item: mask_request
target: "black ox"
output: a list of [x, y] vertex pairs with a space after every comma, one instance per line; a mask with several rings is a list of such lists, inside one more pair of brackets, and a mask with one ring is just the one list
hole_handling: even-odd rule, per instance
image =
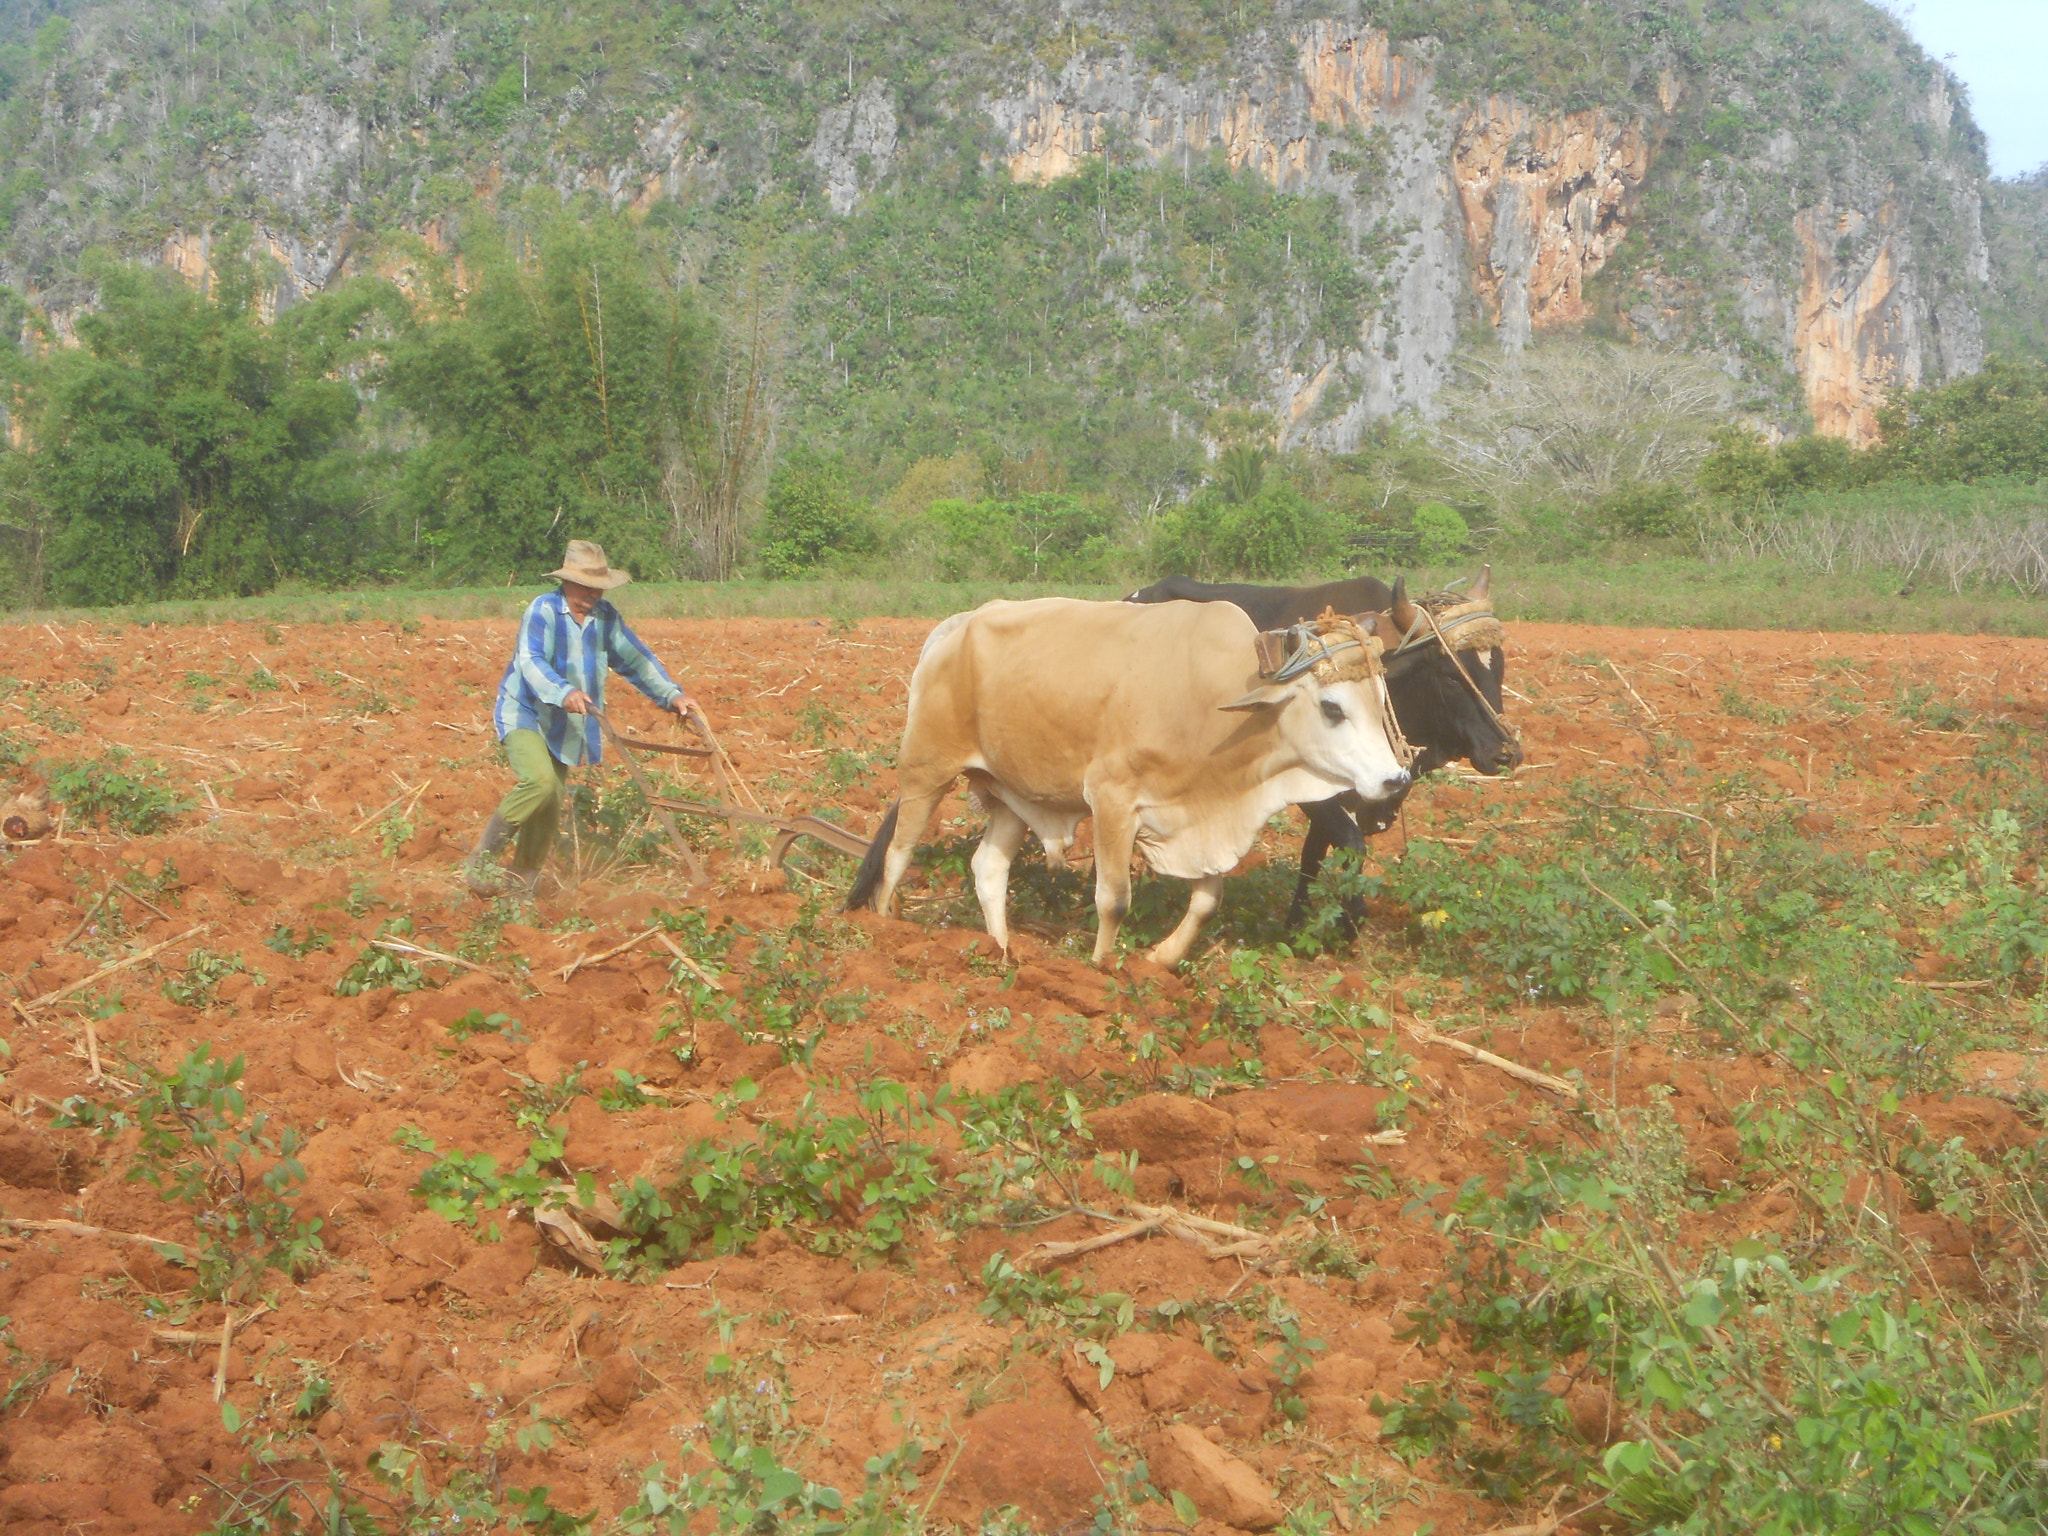
[[[1385, 659], [1388, 692], [1400, 730], [1419, 753], [1410, 770], [1413, 778], [1461, 758], [1486, 775], [1510, 773], [1524, 758], [1520, 743], [1501, 726], [1505, 651], [1446, 650], [1416, 603], [1406, 597], [1404, 577], [1390, 587], [1374, 577], [1292, 588], [1236, 583], [1206, 583], [1179, 576], [1164, 579], [1130, 595], [1125, 601], [1151, 603], [1174, 601], [1231, 602], [1247, 613], [1261, 631], [1275, 631], [1314, 619], [1327, 608], [1342, 614], [1376, 613], [1388, 616], [1393, 630]], [[1362, 851], [1367, 837], [1391, 827], [1407, 791], [1389, 801], [1368, 803], [1349, 793], [1300, 807], [1309, 821], [1289, 924], [1302, 920], [1309, 888], [1331, 847]], [[1451, 603], [1487, 599], [1490, 571], [1483, 569], [1468, 593]], [[1362, 914], [1355, 903], [1347, 905], [1347, 917], [1353, 925]], [[1448, 605], [1443, 599], [1423, 600], [1433, 611]]]

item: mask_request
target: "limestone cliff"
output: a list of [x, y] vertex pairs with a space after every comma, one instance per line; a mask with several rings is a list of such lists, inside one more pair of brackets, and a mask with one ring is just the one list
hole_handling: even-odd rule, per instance
[[[1790, 0], [1772, 18], [1679, 22], [1669, 6], [1585, 9], [1574, 87], [1512, 63], [1540, 57], [1447, 0], [1433, 12], [1446, 35], [1395, 39], [1351, 11], [1230, 27], [1162, 49], [1144, 14], [1021, 5], [926, 40], [912, 22], [877, 9], [875, 57], [801, 29], [825, 14], [794, 0], [789, 31], [743, 14], [672, 8], [660, 47], [612, 59], [603, 40], [641, 15], [597, 6], [595, 59], [546, 73], [496, 12], [453, 0], [404, 45], [330, 28], [322, 58], [290, 34], [301, 68], [231, 75], [257, 17], [161, 39], [132, 23], [131, 0], [85, 0], [68, 46], [0, 118], [25, 167], [0, 183], [0, 279], [42, 302], [58, 337], [90, 294], [77, 254], [96, 243], [159, 261], [203, 284], [221, 231], [245, 227], [278, 267], [271, 312], [360, 272], [409, 275], [458, 228], [457, 207], [549, 190], [689, 226], [678, 269], [692, 279], [741, 242], [806, 252], [850, 242], [936, 163], [921, 146], [962, 143], [1014, 186], [1055, 187], [1096, 160], [1190, 172], [1213, 158], [1283, 194], [1334, 208], [1362, 292], [1339, 326], [1306, 323], [1317, 296], [1280, 270], [1257, 318], [1232, 322], [1255, 367], [1199, 355], [1171, 380], [1173, 431], [1193, 413], [1250, 407], [1272, 420], [1281, 443], [1344, 451], [1396, 412], [1434, 412], [1461, 347], [1523, 349], [1547, 331], [1581, 326], [1717, 356], [1763, 416], [1864, 442], [1888, 390], [1980, 367], [1991, 273], [1981, 149], [1947, 74], [1862, 0]], [[887, 353], [904, 331], [892, 273], [870, 265], [817, 301], [796, 354], [851, 389], [859, 373], [845, 355], [851, 331], [878, 320]], [[1078, 388], [1101, 375], [1091, 337], [1158, 323], [1143, 307], [1084, 274], [1117, 323], [1069, 328], [1057, 367]], [[985, 328], [1029, 378], [1049, 366], [1055, 306], [1040, 298], [1038, 324]], [[1099, 260], [1142, 272], [1165, 259], [1144, 230], [1102, 228]], [[211, 49], [211, 67], [164, 73], [147, 59]], [[918, 320], [911, 336], [957, 336], [958, 318]], [[860, 315], [834, 313], [865, 283]]]
[[[1088, 155], [1118, 151], [1176, 164], [1215, 151], [1287, 191], [1327, 193], [1341, 203], [1362, 260], [1384, 260], [1386, 298], [1352, 347], [1336, 355], [1275, 356], [1271, 404], [1281, 423], [1281, 439], [1342, 451], [1353, 447], [1365, 422], [1405, 407], [1431, 409], [1459, 341], [1460, 314], [1475, 304], [1505, 348], [1519, 351], [1537, 330], [1585, 319], [1584, 287], [1628, 233], [1631, 196], [1644, 180], [1650, 150], [1641, 127], [1594, 111], [1547, 118], [1508, 98], [1490, 97], [1453, 112], [1438, 100], [1430, 62], [1394, 49], [1383, 31], [1321, 20], [1286, 38], [1236, 80], [1183, 82], [1139, 75], [1128, 56], [1071, 61], [1056, 79], [1037, 77], [1018, 93], [988, 102], [1013, 177], [1040, 182], [1071, 174]], [[1338, 375], [1355, 381], [1352, 404], [1332, 416], [1316, 409]]]
[[[1430, 409], [1459, 337], [1459, 314], [1474, 307], [1506, 351], [1520, 351], [1538, 331], [1588, 320], [1587, 288], [1637, 224], [1656, 142], [1687, 95], [1684, 81], [1667, 69], [1658, 75], [1655, 112], [1635, 119], [1597, 109], [1548, 115], [1505, 95], [1452, 106], [1440, 100], [1427, 48], [1409, 57], [1378, 30], [1320, 20], [1279, 41], [1232, 80], [1144, 78], [1127, 56], [1082, 59], [987, 103], [1012, 177], [1041, 182], [1072, 174], [1087, 156], [1113, 152], [1177, 164], [1214, 151], [1284, 190], [1328, 193], [1341, 203], [1364, 261], [1375, 240], [1388, 241], [1386, 301], [1342, 354], [1275, 357], [1272, 400], [1285, 440], [1344, 450], [1365, 421], [1408, 406]], [[1973, 290], [1990, 280], [1976, 178], [1948, 176], [1950, 232], [1965, 258], [1935, 292], [1894, 200], [1865, 211], [1830, 187], [1796, 212], [1797, 271], [1773, 271], [1754, 262], [1738, 306], [1760, 350], [1795, 373], [1816, 430], [1866, 443], [1875, 429], [1875, 408], [1892, 388], [1976, 371], [1985, 355]], [[1679, 312], [1709, 307], [1715, 296], [1662, 271], [1652, 252], [1632, 278], [1659, 301], [1629, 309], [1624, 324], [1654, 340], [1697, 339]], [[1725, 209], [1698, 232], [1739, 252], [1756, 234]], [[1357, 380], [1355, 402], [1336, 416], [1317, 415], [1316, 404], [1338, 374]], [[1945, 131], [1955, 110], [1939, 70], [1919, 111]], [[1364, 145], [1378, 161], [1376, 177], [1350, 175]], [[1738, 351], [1723, 348], [1731, 372], [1745, 369]], [[1780, 137], [1765, 156], [1797, 152]]]
[[[1876, 436], [1876, 409], [1893, 389], [1976, 372], [1984, 360], [1983, 329], [1976, 307], [1963, 294], [1952, 292], [1930, 305], [1924, 293], [1912, 243], [1894, 202], [1886, 201], [1873, 212], [1824, 204], [1800, 210], [1794, 224], [1802, 258], [1794, 346], [1807, 404], [1817, 431], [1866, 447]], [[1972, 281], [1980, 285], [1988, 280], [1988, 256], [1979, 225], [1966, 224]], [[1973, 196], [1965, 204], [1972, 216], [1979, 205]]]
[[[1018, 92], [985, 102], [1012, 178], [1043, 183], [1073, 173], [1085, 158], [1110, 150], [1183, 166], [1214, 151], [1286, 192], [1324, 192], [1338, 201], [1359, 262], [1382, 265], [1383, 301], [1352, 346], [1335, 352], [1320, 344], [1270, 356], [1267, 402], [1279, 422], [1281, 441], [1343, 451], [1355, 446], [1364, 423], [1405, 408], [1429, 409], [1448, 374], [1459, 330], [1458, 236], [1425, 67], [1389, 49], [1385, 33], [1320, 21], [1273, 45], [1238, 79], [1180, 81], [1143, 74], [1128, 55], [1072, 59], [1057, 77], [1036, 76]], [[1377, 174], [1368, 180], [1357, 173], [1370, 142]], [[1340, 380], [1347, 400], [1334, 411], [1325, 408]]]

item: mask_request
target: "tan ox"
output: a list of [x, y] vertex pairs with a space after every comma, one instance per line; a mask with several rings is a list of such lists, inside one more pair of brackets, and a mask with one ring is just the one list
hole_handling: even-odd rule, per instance
[[928, 820], [955, 779], [965, 772], [991, 819], [971, 866], [987, 930], [1008, 951], [1007, 876], [1027, 831], [1035, 832], [1059, 864], [1082, 818], [1094, 816], [1098, 966], [1107, 962], [1129, 903], [1131, 854], [1136, 848], [1154, 871], [1195, 882], [1186, 918], [1150, 955], [1158, 964], [1178, 964], [1218, 901], [1223, 876], [1247, 853], [1268, 818], [1284, 807], [1349, 791], [1376, 802], [1398, 794], [1410, 780], [1393, 739], [1376, 638], [1345, 621], [1326, 637], [1333, 653], [1289, 682], [1261, 677], [1257, 634], [1249, 617], [1232, 605], [1183, 602], [1146, 605], [1041, 599], [996, 602], [946, 620], [929, 636], [911, 681], [907, 721], [899, 761], [899, 797], [871, 845], [846, 905], [887, 911]]

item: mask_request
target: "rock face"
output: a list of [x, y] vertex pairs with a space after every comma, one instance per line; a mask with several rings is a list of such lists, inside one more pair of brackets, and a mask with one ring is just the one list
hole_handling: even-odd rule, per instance
[[[1658, 44], [1611, 67], [1584, 109], [1543, 108], [1505, 90], [1453, 42], [1402, 41], [1354, 19], [1312, 19], [1203, 44], [1204, 64], [1161, 69], [1141, 61], [1138, 23], [1105, 10], [1089, 39], [1054, 68], [980, 37], [921, 75], [881, 73], [827, 89], [804, 57], [758, 59], [788, 90], [657, 70], [619, 71], [602, 102], [586, 84], [480, 118], [488, 73], [464, 76], [456, 30], [434, 31], [410, 63], [404, 108], [368, 89], [283, 87], [274, 100], [206, 99], [208, 134], [184, 136], [202, 181], [150, 209], [146, 251], [196, 283], [210, 280], [213, 232], [193, 207], [232, 208], [284, 274], [264, 303], [271, 313], [360, 269], [408, 281], [409, 242], [374, 243], [403, 228], [437, 251], [452, 212], [430, 213], [429, 178], [459, 179], [483, 198], [541, 186], [645, 214], [666, 200], [706, 205], [710, 234], [680, 257], [688, 279], [718, 244], [720, 200], [795, 186], [831, 224], [858, 219], [895, 190], [921, 141], [952, 142], [985, 125], [989, 162], [1018, 183], [1055, 184], [1097, 159], [1190, 171], [1214, 157], [1288, 195], [1328, 199], [1367, 295], [1354, 336], [1289, 319], [1322, 295], [1277, 284], [1248, 344], [1255, 365], [1195, 391], [1205, 406], [1250, 405], [1273, 420], [1279, 446], [1351, 451], [1372, 423], [1403, 411], [1433, 414], [1460, 347], [1487, 336], [1512, 355], [1549, 330], [1598, 320], [1611, 331], [1712, 354], [1788, 425], [1869, 442], [1878, 404], [1895, 387], [1965, 375], [1981, 367], [1993, 279], [1980, 151], [1944, 68], [1882, 38], [1884, 22], [1811, 0], [1812, 23], [1862, 28], [1865, 61], [1883, 65], [1887, 145], [1787, 93], [1767, 52], [1725, 68]], [[41, 131], [80, 154], [128, 155], [126, 136], [165, 108], [133, 83], [128, 34], [96, 21], [70, 75], [51, 74]], [[55, 192], [19, 211], [0, 260], [0, 279], [41, 298], [60, 342], [85, 297], [61, 268]], [[93, 195], [152, 197], [158, 171], [110, 158], [88, 176]], [[1140, 260], [1143, 235], [1108, 237], [1104, 256]]]
[[[1129, 55], [1073, 59], [1060, 71], [986, 103], [1012, 177], [1047, 183], [1076, 172], [1088, 157], [1111, 151], [1184, 167], [1213, 151], [1283, 191], [1328, 193], [1341, 205], [1360, 263], [1380, 265], [1384, 298], [1350, 349], [1274, 356], [1268, 404], [1280, 419], [1282, 444], [1350, 451], [1368, 422], [1409, 406], [1428, 411], [1446, 379], [1462, 316], [1475, 310], [1510, 354], [1528, 345], [1538, 331], [1588, 319], [1587, 285], [1615, 255], [1639, 219], [1659, 122], [1628, 121], [1599, 109], [1546, 116], [1508, 96], [1489, 95], [1455, 109], [1438, 98], [1432, 65], [1392, 48], [1385, 33], [1345, 22], [1317, 21], [1268, 46], [1232, 79], [1181, 81], [1143, 74]], [[1875, 434], [1875, 408], [1893, 387], [1976, 372], [1984, 358], [1982, 328], [1970, 289], [1990, 279], [1981, 221], [1982, 187], [1972, 178], [1952, 179], [1952, 207], [1964, 268], [1938, 297], [1929, 298], [1922, 263], [1893, 201], [1868, 211], [1828, 195], [1798, 210], [1793, 224], [1800, 261], [1797, 273], [1754, 264], [1739, 304], [1751, 341], [1797, 376], [1816, 430], [1864, 444]], [[1696, 340], [1688, 315], [1711, 297], [1649, 265], [1635, 279], [1648, 298], [1624, 313], [1646, 340]], [[1755, 228], [1723, 205], [1699, 232], [1736, 253], [1754, 242]], [[1666, 120], [1685, 102], [1686, 84], [1667, 69], [1658, 79], [1657, 103]], [[1944, 132], [1955, 109], [1938, 81], [1919, 111]], [[1351, 404], [1336, 412], [1317, 409], [1336, 379], [1352, 381]], [[1764, 154], [1797, 156], [1782, 134]], [[1856, 259], [1837, 255], [1868, 235]], [[1724, 344], [1732, 372], [1742, 364]]]
[[[1364, 324], [1356, 345], [1334, 353], [1315, 342], [1292, 356], [1271, 348], [1267, 404], [1280, 421], [1282, 442], [1345, 452], [1356, 446], [1366, 424], [1406, 408], [1428, 409], [1446, 380], [1457, 343], [1462, 279], [1446, 152], [1427, 68], [1391, 49], [1384, 32], [1321, 20], [1284, 39], [1272, 40], [1238, 79], [1183, 82], [1142, 73], [1130, 55], [1071, 60], [1056, 78], [1037, 75], [1016, 95], [994, 97], [985, 104], [1015, 180], [1045, 182], [1067, 175], [1108, 145], [1182, 168], [1219, 149], [1233, 169], [1254, 171], [1284, 192], [1326, 192], [1337, 201], [1360, 264], [1383, 265], [1385, 300]], [[1324, 405], [1340, 381], [1350, 401], [1334, 411]]]
[[[290, 228], [261, 221], [252, 226], [253, 245], [279, 267], [279, 280], [258, 298], [258, 311], [267, 322], [299, 300], [320, 291], [341, 276], [356, 243], [354, 231], [344, 223], [308, 239]], [[157, 258], [162, 264], [202, 289], [211, 282], [214, 238], [211, 230], [175, 231], [166, 237]]]
[[1648, 174], [1648, 148], [1640, 128], [1592, 111], [1547, 120], [1509, 99], [1491, 98], [1466, 116], [1452, 149], [1452, 167], [1472, 281], [1505, 347], [1520, 351], [1537, 328], [1585, 320], [1584, 283], [1604, 266], [1628, 232], [1629, 201]]
[[278, 206], [306, 216], [332, 212], [342, 204], [358, 200], [363, 192], [356, 172], [365, 148], [363, 127], [356, 115], [320, 99], [304, 98], [262, 123], [261, 133], [246, 163], [246, 171], [260, 193]]
[[865, 182], [869, 187], [890, 171], [896, 154], [898, 134], [894, 104], [881, 82], [871, 80], [858, 96], [823, 113], [808, 156], [824, 175], [828, 200], [834, 213], [844, 217], [852, 212]]
[[[1816, 430], [1864, 447], [1876, 438], [1876, 409], [1892, 389], [1977, 372], [1984, 360], [1983, 328], [1978, 313], [1965, 294], [1951, 291], [1931, 305], [1921, 290], [1920, 265], [1895, 203], [1886, 201], [1874, 213], [1825, 203], [1800, 211], [1794, 223], [1801, 254], [1801, 279], [1795, 344], [1798, 371]], [[1988, 256], [1979, 223], [1964, 225], [1972, 267], [1988, 270]], [[1965, 200], [1970, 215], [1978, 211], [1975, 195]]]

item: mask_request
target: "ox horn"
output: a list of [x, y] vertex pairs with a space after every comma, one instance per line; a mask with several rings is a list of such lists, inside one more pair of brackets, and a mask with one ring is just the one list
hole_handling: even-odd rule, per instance
[[1245, 712], [1282, 705], [1292, 696], [1294, 690], [1290, 685], [1274, 683], [1264, 685], [1247, 693], [1235, 701], [1218, 706], [1220, 710]]
[[1473, 581], [1467, 595], [1470, 600], [1484, 600], [1489, 596], [1491, 564], [1482, 565], [1481, 571]]
[[1392, 592], [1391, 619], [1397, 634], [1404, 637], [1410, 633], [1419, 618], [1419, 611], [1414, 603], [1409, 600], [1405, 591], [1405, 575], [1398, 577]]

